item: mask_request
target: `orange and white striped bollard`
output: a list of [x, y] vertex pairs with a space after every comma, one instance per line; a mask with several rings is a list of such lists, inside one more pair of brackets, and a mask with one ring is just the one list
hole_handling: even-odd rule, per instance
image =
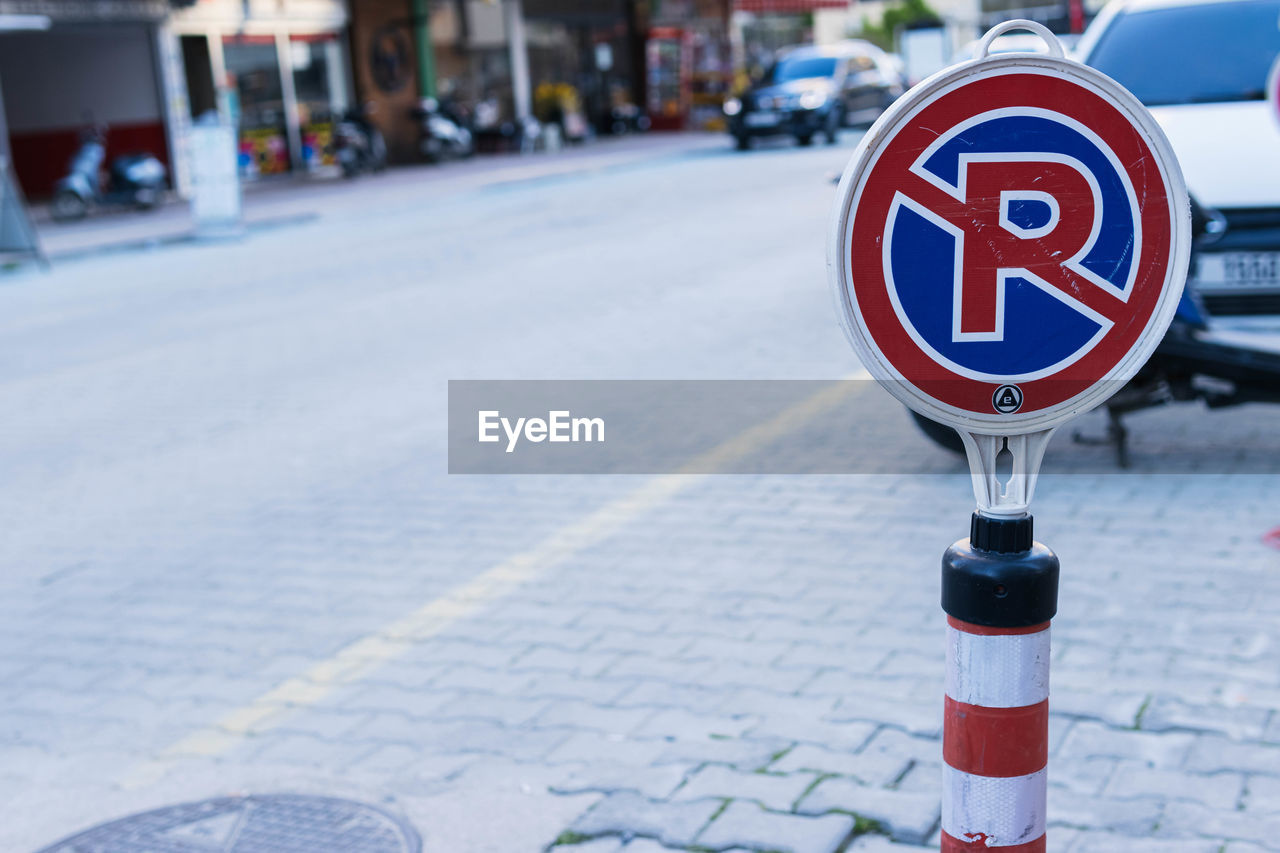
[[970, 538], [954, 544], [943, 558], [943, 608], [947, 614], [946, 692], [943, 740], [942, 853], [994, 849], [1007, 853], [1045, 853], [1046, 837], [1050, 639], [1049, 622], [1056, 611], [1059, 560], [1044, 546], [1033, 542], [1030, 515], [1005, 518], [974, 513]]

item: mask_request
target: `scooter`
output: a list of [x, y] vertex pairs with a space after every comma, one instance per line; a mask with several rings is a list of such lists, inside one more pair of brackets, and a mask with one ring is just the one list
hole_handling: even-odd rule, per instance
[[385, 140], [378, 128], [370, 122], [363, 111], [351, 110], [335, 125], [333, 141], [334, 155], [346, 177], [353, 178], [363, 172], [380, 172], [387, 167], [387, 149]]
[[[1113, 445], [1119, 467], [1129, 467], [1128, 431], [1122, 421], [1124, 414], [1177, 402], [1203, 402], [1210, 410], [1253, 402], [1280, 403], [1280, 347], [1272, 348], [1259, 341], [1252, 341], [1244, 334], [1228, 334], [1217, 331], [1194, 290], [1193, 283], [1188, 280], [1167, 333], [1145, 365], [1107, 403], [1107, 429], [1105, 437], [1092, 438], [1077, 432], [1072, 436], [1076, 443]], [[912, 411], [912, 415], [920, 429], [938, 445], [963, 455], [964, 449], [957, 432]], [[1213, 226], [1223, 220], [1192, 200], [1192, 230], [1196, 242], [1202, 241]]]
[[420, 100], [419, 104], [412, 112], [412, 116], [419, 122], [420, 130], [419, 152], [426, 161], [434, 163], [447, 159], [461, 159], [469, 157], [475, 152], [473, 135], [459, 115], [455, 111], [443, 108], [437, 99], [429, 97]]
[[158, 158], [148, 153], [134, 153], [118, 156], [110, 164], [105, 187], [99, 174], [106, 156], [106, 131], [100, 127], [92, 127], [81, 133], [81, 145], [71, 161], [68, 174], [56, 183], [50, 211], [54, 220], [61, 222], [82, 219], [93, 207], [130, 206], [144, 210], [154, 208], [159, 202], [166, 185], [167, 171]]
[[639, 107], [630, 103], [621, 103], [611, 107], [609, 113], [601, 123], [608, 132], [613, 135], [624, 135], [628, 133], [640, 133], [648, 131], [651, 126], [651, 120]]

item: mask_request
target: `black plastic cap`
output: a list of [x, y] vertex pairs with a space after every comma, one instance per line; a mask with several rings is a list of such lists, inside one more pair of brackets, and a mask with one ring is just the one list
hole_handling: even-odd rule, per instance
[[1048, 622], [1056, 614], [1060, 563], [1056, 556], [1042, 544], [1032, 542], [1029, 548], [1015, 553], [1003, 553], [975, 548], [969, 540], [962, 540], [949, 547], [942, 560], [942, 607], [947, 614], [961, 621], [976, 625], [1005, 628], [1027, 627]]
[[976, 512], [972, 514], [971, 525], [970, 542], [975, 549], [994, 553], [1005, 554], [1023, 553], [1030, 550], [1033, 544], [1033, 518], [1029, 515], [1013, 518], [1003, 518], [986, 516]]

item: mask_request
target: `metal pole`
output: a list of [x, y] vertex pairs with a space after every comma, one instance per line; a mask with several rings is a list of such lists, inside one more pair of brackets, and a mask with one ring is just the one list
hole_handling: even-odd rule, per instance
[[1068, 0], [1069, 18], [1069, 24], [1070, 32], [1074, 34], [1079, 34], [1083, 32], [1085, 24], [1084, 19], [1084, 11], [1083, 0]]
[[173, 188], [184, 199], [189, 198], [192, 191], [190, 172], [190, 153], [187, 145], [191, 121], [191, 115], [185, 71], [178, 36], [167, 22], [154, 27], [154, 57], [160, 83], [161, 100], [172, 170]]
[[437, 96], [437, 76], [433, 45], [430, 30], [430, 11], [427, 0], [413, 0], [413, 26], [418, 64], [417, 70], [420, 95], [425, 98]]
[[522, 0], [504, 0], [505, 27], [508, 42], [511, 70], [514, 106], [516, 117], [521, 123], [532, 115], [532, 99], [527, 47], [522, 6]]
[[[229, 84], [226, 67], [224, 41], [220, 32], [212, 31], [204, 34], [209, 52], [211, 69], [216, 94], [227, 88]], [[222, 120], [233, 123], [239, 119], [235, 116], [225, 115]], [[219, 97], [219, 109], [223, 105]]]
[[277, 60], [282, 86], [282, 97], [285, 115], [287, 140], [290, 153], [291, 171], [300, 172], [304, 170], [302, 134], [293, 70], [291, 48], [288, 35], [283, 32], [276, 32], [275, 37]]
[[947, 615], [947, 662], [943, 742], [942, 853], [998, 848], [1009, 853], [1045, 853], [1046, 829], [1050, 644], [1050, 620], [1056, 614], [1059, 561], [1047, 547], [1034, 541], [1032, 516], [1002, 517], [973, 513], [970, 537], [951, 546], [942, 559], [942, 606]]
[[0, 83], [0, 162], [7, 163], [11, 155], [9, 138], [3, 93], [3, 85]]

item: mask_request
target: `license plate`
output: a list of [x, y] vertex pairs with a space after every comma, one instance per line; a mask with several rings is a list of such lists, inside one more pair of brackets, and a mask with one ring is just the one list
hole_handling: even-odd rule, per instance
[[745, 119], [746, 125], [750, 127], [757, 127], [776, 126], [781, 121], [781, 117], [779, 113], [771, 111], [760, 111], [746, 114]]
[[1196, 272], [1196, 285], [1202, 292], [1210, 292], [1227, 290], [1280, 288], [1280, 252], [1225, 252], [1221, 253], [1207, 253], [1199, 255]]

